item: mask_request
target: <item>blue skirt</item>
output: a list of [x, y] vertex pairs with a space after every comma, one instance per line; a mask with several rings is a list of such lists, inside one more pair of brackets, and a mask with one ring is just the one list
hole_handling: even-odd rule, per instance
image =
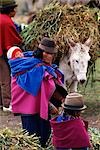
[[39, 118], [41, 117], [37, 114], [33, 115], [21, 115], [22, 127], [24, 129], [30, 134], [28, 135], [36, 134], [36, 136], [40, 137], [40, 143], [42, 147], [45, 147], [46, 145], [47, 140], [48, 140], [51, 133], [51, 128], [49, 120], [45, 120], [41, 118]]

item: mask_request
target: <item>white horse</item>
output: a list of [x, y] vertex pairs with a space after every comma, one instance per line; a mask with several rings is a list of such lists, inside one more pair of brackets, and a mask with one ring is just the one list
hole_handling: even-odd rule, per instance
[[69, 90], [70, 88], [69, 92], [77, 92], [77, 87], [78, 83], [82, 83], [83, 84], [86, 80], [87, 79], [86, 76], [88, 66], [88, 62], [90, 59], [90, 57], [89, 52], [91, 43], [91, 39], [89, 38], [84, 44], [80, 43], [75, 43], [74, 41], [70, 40], [68, 40], [69, 50], [68, 54], [61, 59], [59, 63], [59, 67], [62, 72], [63, 72], [64, 76], [64, 84], [67, 85], [65, 84], [69, 85]]

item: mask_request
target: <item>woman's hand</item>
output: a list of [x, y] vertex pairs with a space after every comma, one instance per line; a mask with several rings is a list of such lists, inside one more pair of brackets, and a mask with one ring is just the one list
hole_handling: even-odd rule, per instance
[[49, 106], [50, 112], [52, 115], [56, 115], [54, 114], [58, 115], [59, 114], [59, 110], [50, 102], [49, 101]]

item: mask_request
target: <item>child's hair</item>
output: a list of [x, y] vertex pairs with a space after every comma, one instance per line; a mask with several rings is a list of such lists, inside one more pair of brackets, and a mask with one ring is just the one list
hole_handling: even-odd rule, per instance
[[37, 50], [33, 52], [33, 56], [36, 58], [44, 59], [43, 58], [43, 50], [39, 48]]
[[79, 112], [82, 112], [79, 110], [74, 110], [66, 109], [64, 108], [63, 116], [69, 115], [75, 117], [79, 116]]

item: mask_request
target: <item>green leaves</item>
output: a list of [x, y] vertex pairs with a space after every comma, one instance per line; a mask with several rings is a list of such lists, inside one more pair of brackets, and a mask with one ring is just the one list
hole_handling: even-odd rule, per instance
[[[9, 128], [5, 128], [7, 129], [0, 130], [0, 150], [25, 150], [23, 149], [28, 150], [52, 150], [54, 149], [51, 143], [51, 137], [49, 140], [47, 144], [48, 144], [48, 147], [44, 149], [40, 146], [39, 141], [39, 139], [34, 135], [29, 136], [28, 133], [22, 130], [15, 131], [17, 132], [10, 130]], [[89, 128], [89, 132], [91, 140], [92, 143], [95, 149], [99, 147], [100, 147], [100, 130], [99, 130], [95, 128]]]
[[96, 128], [89, 128], [89, 131], [92, 143], [94, 148], [99, 150], [100, 146], [100, 130], [99, 130]]
[[16, 132], [10, 130], [10, 129], [7, 128], [0, 131], [0, 150], [23, 150], [25, 147], [25, 150], [31, 150], [29, 149], [34, 150], [40, 149], [42, 150], [42, 149], [39, 143], [39, 140], [35, 135], [29, 136], [28, 133], [24, 132], [26, 131], [20, 130]]

